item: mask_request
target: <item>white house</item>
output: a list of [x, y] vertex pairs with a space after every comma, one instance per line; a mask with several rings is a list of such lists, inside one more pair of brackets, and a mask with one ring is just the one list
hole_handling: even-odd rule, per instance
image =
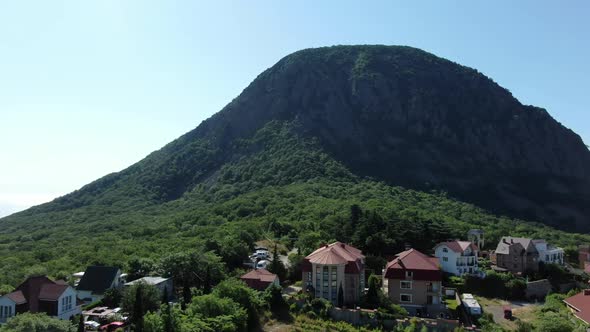
[[479, 250], [477, 246], [471, 242], [465, 241], [460, 241], [455, 241], [445, 242], [438, 244], [435, 248], [435, 257], [439, 258], [441, 269], [445, 272], [455, 275], [459, 275], [470, 274], [479, 275], [480, 271], [478, 265], [478, 252]]
[[562, 265], [564, 264], [564, 250], [558, 247], [554, 247], [548, 244], [545, 240], [540, 239], [536, 239], [532, 241], [535, 247], [539, 253], [539, 260], [545, 263], [548, 263]]
[[81, 308], [79, 303], [78, 303], [75, 290], [64, 282], [57, 281], [53, 281], [43, 276], [37, 276], [29, 278], [15, 289], [15, 291], [0, 297], [0, 323], [5, 323], [9, 318], [14, 316], [18, 313], [28, 312], [37, 313], [43, 312], [50, 316], [65, 320], [81, 313]]

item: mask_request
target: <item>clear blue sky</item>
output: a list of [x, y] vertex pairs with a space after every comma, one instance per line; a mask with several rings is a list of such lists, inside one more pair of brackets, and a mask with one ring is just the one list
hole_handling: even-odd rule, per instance
[[414, 46], [479, 70], [510, 90], [521, 102], [546, 108], [555, 118], [590, 142], [590, 114], [586, 112], [590, 87], [590, 1], [290, 1], [238, 1], [223, 3], [219, 1], [131, 1], [111, 0], [89, 1], [19, 1], [2, 1], [0, 11], [0, 211], [27, 207], [67, 193], [110, 172], [122, 170], [200, 123], [234, 98], [261, 72], [289, 53], [304, 48], [340, 44], [381, 44]]

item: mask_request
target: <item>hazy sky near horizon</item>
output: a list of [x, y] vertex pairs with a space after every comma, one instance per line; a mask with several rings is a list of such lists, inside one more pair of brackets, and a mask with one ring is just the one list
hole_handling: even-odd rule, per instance
[[590, 114], [586, 111], [590, 89], [590, 1], [410, 1], [244, 1], [226, 2], [118, 0], [84, 1], [3, 1], [0, 9], [0, 215], [47, 201], [72, 191], [106, 174], [122, 170], [196, 126], [232, 100], [261, 72], [289, 53], [304, 48], [342, 44], [369, 44], [410, 45], [477, 69], [511, 91], [521, 102], [546, 108], [553, 117], [582, 136], [590, 144]]

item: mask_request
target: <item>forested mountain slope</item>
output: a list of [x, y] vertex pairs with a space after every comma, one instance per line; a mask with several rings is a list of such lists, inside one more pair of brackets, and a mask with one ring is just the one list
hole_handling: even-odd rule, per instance
[[[110, 262], [139, 254], [150, 256], [194, 246], [213, 234], [219, 239], [238, 236], [235, 231], [245, 232], [244, 243], [261, 236], [259, 229], [271, 229], [278, 236], [295, 235], [309, 246], [335, 237], [355, 242], [370, 241], [360, 246], [396, 251], [407, 240], [417, 246], [428, 245], [439, 238], [458, 236], [472, 224], [494, 231], [515, 229], [521, 233], [550, 235], [570, 246], [583, 237], [564, 238], [561, 232], [548, 233], [550, 229], [513, 220], [518, 217], [565, 230], [590, 231], [590, 153], [580, 137], [554, 120], [545, 110], [520, 104], [508, 91], [476, 71], [414, 48], [391, 46], [339, 46], [299, 51], [286, 57], [258, 76], [232, 103], [194, 129], [122, 172], [111, 174], [61, 198], [0, 220], [0, 256], [11, 281], [24, 274], [22, 266], [49, 265], [53, 273], [100, 259]], [[350, 206], [355, 204], [374, 212], [365, 223], [350, 228], [336, 226], [350, 219]], [[406, 240], [394, 230], [409, 222], [412, 227], [435, 227], [428, 239], [408, 235]], [[377, 232], [369, 241], [354, 232], [365, 226]], [[23, 263], [8, 260], [18, 257]]]

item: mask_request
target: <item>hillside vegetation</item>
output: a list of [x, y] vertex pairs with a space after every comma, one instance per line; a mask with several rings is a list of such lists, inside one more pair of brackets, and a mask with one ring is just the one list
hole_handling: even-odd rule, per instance
[[439, 240], [462, 237], [470, 227], [486, 229], [490, 246], [499, 236], [509, 234], [544, 238], [553, 243], [572, 247], [590, 238], [555, 230], [587, 232], [590, 228], [590, 153], [577, 135], [554, 120], [545, 110], [520, 104], [509, 92], [478, 72], [414, 48], [391, 46], [339, 46], [306, 50], [289, 55], [258, 76], [239, 96], [219, 112], [193, 130], [123, 171], [106, 176], [52, 202], [0, 219], [0, 284], [15, 285], [27, 274], [47, 272], [54, 277], [65, 276], [91, 263], [123, 266], [139, 258], [154, 259], [186, 251], [213, 251], [229, 269], [239, 266], [257, 239], [277, 238], [306, 252], [325, 241], [336, 240], [352, 242], [370, 255], [384, 257], [398, 252], [408, 244], [427, 252]]

